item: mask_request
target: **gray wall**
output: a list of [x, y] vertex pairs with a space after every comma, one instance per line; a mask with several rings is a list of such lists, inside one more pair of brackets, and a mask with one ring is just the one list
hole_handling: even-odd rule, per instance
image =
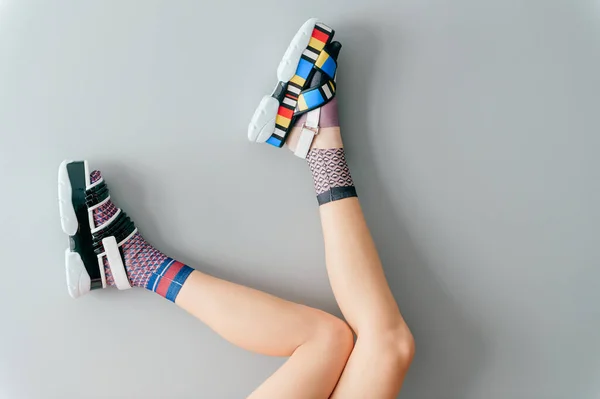
[[249, 2], [151, 1], [52, 1], [0, 0], [0, 236], [2, 260], [0, 299], [0, 398], [239, 398], [245, 396], [284, 361], [251, 354], [231, 346], [199, 322], [156, 295], [139, 290], [98, 292], [75, 302], [68, 297], [64, 280], [63, 252], [66, 246], [57, 215], [56, 168], [63, 158], [87, 158], [104, 173], [119, 204], [131, 214], [146, 237], [164, 251], [207, 272], [338, 313], [326, 276], [315, 202], [307, 166], [286, 151], [247, 144], [244, 131], [258, 100], [272, 88], [279, 59], [293, 33], [308, 16], [317, 15], [336, 28], [343, 45], [339, 78], [341, 113], [350, 165], [395, 295], [416, 337], [419, 349], [401, 397], [417, 399], [596, 398], [600, 397], [599, 206], [600, 2], [583, 0], [323, 1], [286, 2], [271, 0]]

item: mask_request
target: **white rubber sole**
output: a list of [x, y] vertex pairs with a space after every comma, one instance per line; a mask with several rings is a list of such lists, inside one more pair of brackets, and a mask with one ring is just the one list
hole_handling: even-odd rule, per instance
[[[79, 225], [74, 208], [72, 204], [72, 188], [67, 167], [72, 161], [65, 160], [60, 164], [58, 174], [58, 184], [59, 208], [62, 230], [69, 236], [74, 236], [79, 229]], [[71, 297], [76, 298], [85, 294], [91, 290], [91, 279], [79, 254], [71, 251], [67, 248], [65, 254], [65, 265], [67, 285], [68, 291]], [[84, 161], [86, 175], [89, 176], [89, 170], [87, 161]]]
[[72, 190], [68, 173], [67, 165], [73, 161], [65, 160], [60, 164], [58, 174], [59, 211], [60, 212], [61, 226], [64, 232], [70, 236], [74, 236], [78, 228], [78, 223], [75, 212], [71, 202]]
[[[311, 18], [302, 25], [292, 40], [285, 53], [278, 67], [277, 74], [279, 82], [287, 83], [295, 74], [302, 54], [308, 45], [314, 28], [318, 22], [318, 18]], [[252, 142], [263, 143], [274, 133], [276, 116], [280, 105], [277, 99], [270, 96], [265, 96], [261, 101], [253, 116], [248, 129], [248, 139]]]
[[87, 271], [79, 254], [75, 252], [71, 252], [68, 247], [65, 252], [65, 262], [67, 286], [70, 296], [75, 299], [89, 292], [91, 288], [91, 280]]
[[314, 28], [318, 22], [318, 18], [311, 18], [304, 23], [295, 35], [283, 56], [277, 71], [279, 81], [287, 82], [294, 76], [302, 54], [308, 45]]

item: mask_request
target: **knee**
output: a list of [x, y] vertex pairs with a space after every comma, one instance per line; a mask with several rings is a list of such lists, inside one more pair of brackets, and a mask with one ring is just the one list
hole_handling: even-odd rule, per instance
[[408, 369], [413, 360], [415, 353], [416, 347], [414, 338], [410, 330], [406, 329], [407, 330], [400, 333], [396, 333], [393, 339], [394, 344], [392, 346], [394, 349], [395, 358], [396, 362], [400, 368], [404, 369]]
[[381, 363], [392, 369], [405, 372], [410, 366], [415, 354], [415, 341], [413, 335], [405, 325], [401, 327], [359, 335], [359, 341], [364, 342], [368, 345]]
[[318, 327], [315, 334], [315, 338], [324, 344], [329, 349], [333, 350], [341, 356], [348, 358], [353, 349], [354, 345], [354, 335], [352, 330], [347, 323], [339, 318], [329, 314], [323, 313]]

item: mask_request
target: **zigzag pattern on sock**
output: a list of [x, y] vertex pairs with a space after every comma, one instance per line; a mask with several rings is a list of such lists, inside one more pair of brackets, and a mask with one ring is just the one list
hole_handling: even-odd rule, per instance
[[[120, 248], [128, 278], [131, 286], [147, 288], [170, 300], [175, 301], [180, 288], [193, 270], [187, 266], [174, 261], [148, 243], [138, 231], [127, 238]], [[118, 212], [119, 208], [109, 199], [92, 211], [94, 222], [96, 227], [102, 226]], [[104, 268], [104, 272], [107, 286], [114, 286], [115, 282], [106, 255], [102, 260]], [[90, 174], [90, 184], [98, 182], [102, 177], [100, 171], [95, 171]]]
[[[131, 285], [139, 287], [146, 287], [148, 281], [157, 268], [163, 263], [167, 256], [153, 247], [137, 232], [128, 241], [124, 243], [121, 249], [123, 254], [124, 262]], [[106, 281], [108, 286], [114, 285], [114, 281], [106, 256], [104, 262]]]
[[343, 148], [333, 149], [325, 149], [313, 148], [306, 157], [314, 179], [314, 185], [317, 195], [328, 191], [333, 187], [355, 186], [354, 184], [347, 165]]
[[313, 176], [315, 191], [320, 205], [345, 198], [357, 196], [353, 181], [346, 161], [344, 149], [342, 148], [326, 149], [312, 148], [306, 157]]
[[111, 200], [101, 205], [97, 208], [93, 210], [93, 216], [94, 222], [96, 227], [100, 226], [109, 220], [117, 213], [118, 209]]
[[[117, 213], [118, 209], [110, 199], [104, 203], [100, 205], [92, 211], [93, 215], [94, 226], [96, 227], [100, 226], [109, 220]], [[90, 175], [90, 183], [93, 184], [99, 181], [102, 177], [100, 171], [94, 170]]]

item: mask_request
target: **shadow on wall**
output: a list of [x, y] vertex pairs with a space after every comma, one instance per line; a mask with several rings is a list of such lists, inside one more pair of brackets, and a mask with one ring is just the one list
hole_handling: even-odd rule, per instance
[[[338, 26], [343, 36], [341, 40], [345, 46], [341, 53], [339, 83], [341, 121], [350, 165], [367, 219], [381, 256], [392, 291], [415, 337], [417, 348], [416, 357], [405, 382], [401, 397], [412, 398], [423, 398], [458, 399], [468, 397], [470, 389], [474, 387], [486, 360], [486, 351], [482, 330], [466, 314], [444, 289], [434, 272], [420, 254], [402, 217], [401, 206], [389, 193], [389, 184], [398, 184], [395, 175], [397, 166], [394, 159], [385, 160], [386, 169], [378, 172], [376, 147], [388, 142], [386, 137], [397, 133], [397, 128], [392, 124], [369, 127], [369, 121], [381, 121], [382, 117], [371, 102], [378, 95], [376, 89], [386, 82], [386, 99], [393, 99], [393, 93], [398, 93], [400, 89], [396, 77], [403, 71], [394, 70], [395, 76], [378, 77], [380, 86], [373, 85], [373, 78], [380, 69], [381, 51], [395, 51], [391, 58], [396, 60], [402, 56], [402, 48], [385, 49], [381, 48], [383, 34], [392, 34], [399, 38], [399, 32], [384, 32], [386, 28], [358, 25]], [[393, 116], [387, 115], [387, 121], [393, 122]], [[390, 59], [390, 54], [386, 54], [385, 60]]]

